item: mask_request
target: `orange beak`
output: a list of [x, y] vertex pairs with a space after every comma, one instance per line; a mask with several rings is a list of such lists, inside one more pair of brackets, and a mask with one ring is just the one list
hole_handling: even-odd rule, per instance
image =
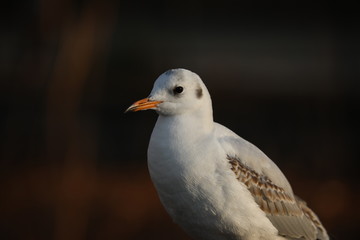
[[129, 111], [133, 111], [134, 112], [142, 110], [153, 109], [157, 107], [158, 105], [159, 104], [163, 102], [164, 101], [152, 101], [148, 99], [150, 98], [144, 98], [132, 104], [125, 112], [125, 113]]

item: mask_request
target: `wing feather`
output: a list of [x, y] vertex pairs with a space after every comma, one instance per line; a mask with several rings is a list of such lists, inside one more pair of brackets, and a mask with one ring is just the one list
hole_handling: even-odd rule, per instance
[[291, 193], [286, 192], [282, 187], [280, 187], [273, 183], [271, 179], [264, 175], [258, 173], [246, 165], [236, 156], [228, 156], [226, 157], [230, 164], [231, 169], [235, 174], [236, 178], [241, 182], [245, 184], [259, 206], [265, 213], [274, 226], [278, 229], [279, 235], [291, 239], [307, 239], [312, 240], [319, 239], [324, 240], [329, 239], [324, 228], [321, 224], [317, 216], [307, 207], [305, 202], [296, 197]]
[[274, 226], [278, 229], [279, 235], [283, 236], [289, 239], [328, 240], [329, 238], [325, 230], [317, 216], [307, 207], [305, 202], [295, 196], [289, 183], [279, 168], [259, 149], [254, 145], [239, 136], [227, 128], [219, 124], [215, 123], [215, 133], [218, 139], [219, 143], [223, 148], [228, 157], [231, 167], [236, 176], [239, 181], [245, 184], [259, 206], [265, 213]]

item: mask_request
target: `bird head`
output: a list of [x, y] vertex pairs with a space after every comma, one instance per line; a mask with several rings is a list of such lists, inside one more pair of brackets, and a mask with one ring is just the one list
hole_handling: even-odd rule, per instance
[[185, 69], [171, 69], [160, 75], [156, 80], [149, 96], [134, 103], [125, 112], [131, 111], [135, 112], [137, 111], [151, 109], [156, 110], [159, 114], [164, 116], [184, 114], [196, 111], [208, 111], [212, 112], [211, 105], [211, 98], [205, 85], [197, 74]]

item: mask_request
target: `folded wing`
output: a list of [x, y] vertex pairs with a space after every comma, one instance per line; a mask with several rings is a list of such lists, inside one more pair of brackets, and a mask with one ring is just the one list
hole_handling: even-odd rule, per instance
[[238, 136], [234, 133], [221, 125], [217, 125], [218, 131], [218, 139], [227, 154], [226, 158], [229, 163], [229, 166], [234, 173], [239, 182], [243, 183], [253, 196], [255, 201], [264, 212], [273, 225], [276, 227], [280, 235], [288, 239], [328, 240], [329, 238], [319, 219], [311, 209], [307, 207], [305, 202], [293, 194], [291, 187], [286, 178], [277, 166], [262, 152], [255, 146]]

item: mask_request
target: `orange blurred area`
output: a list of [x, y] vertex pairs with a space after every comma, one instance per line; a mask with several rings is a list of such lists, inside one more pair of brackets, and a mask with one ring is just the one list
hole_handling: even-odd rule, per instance
[[352, 14], [349, 6], [344, 7], [349, 13], [342, 16], [338, 14], [344, 5], [334, 7], [320, 3], [290, 2], [276, 6], [271, 3], [258, 4], [245, 2], [239, 7], [232, 2], [193, 1], [120, 1], [104, 0], [80, 1], [42, 1], [5, 2], [3, 14], [5, 25], [1, 31], [0, 82], [0, 239], [47, 239], [66, 240], [97, 239], [190, 239], [171, 219], [161, 205], [147, 171], [146, 158], [147, 145], [156, 119], [155, 112], [122, 114], [135, 100], [147, 97], [157, 76], [171, 68], [184, 67], [198, 73], [207, 85], [212, 96], [215, 120], [228, 127], [263, 150], [280, 168], [288, 178], [295, 192], [317, 213], [333, 239], [356, 239], [360, 219], [360, 195], [358, 167], [360, 84], [359, 86], [360, 41], [357, 14]]
[[114, 171], [88, 172], [82, 168], [60, 169], [53, 167], [37, 167], [19, 171], [15, 174], [2, 179], [1, 188], [2, 195], [0, 212], [1, 218], [1, 229], [2, 239], [141, 239], [145, 237], [164, 239], [172, 238], [177, 239], [187, 239], [186, 235], [169, 219], [161, 205], [147, 173], [145, 165], [141, 165], [133, 169], [125, 169], [121, 171]]

